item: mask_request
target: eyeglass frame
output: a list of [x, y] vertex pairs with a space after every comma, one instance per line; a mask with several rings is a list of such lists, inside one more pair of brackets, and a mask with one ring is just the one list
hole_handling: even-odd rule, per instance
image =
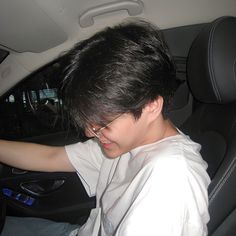
[[92, 133], [95, 137], [99, 139], [102, 131], [103, 130], [112, 124], [112, 123], [126, 113], [121, 113], [123, 114], [118, 115], [118, 117], [117, 117], [112, 120], [107, 124], [104, 126], [103, 126], [96, 130], [96, 128], [92, 126], [90, 127], [92, 128], [88, 127], [87, 126], [88, 131]]

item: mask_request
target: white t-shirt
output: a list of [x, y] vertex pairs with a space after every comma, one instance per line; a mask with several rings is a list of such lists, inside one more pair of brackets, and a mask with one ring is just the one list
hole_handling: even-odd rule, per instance
[[79, 143], [66, 146], [66, 151], [71, 162], [78, 172], [78, 174], [86, 189], [87, 193], [91, 196], [96, 195], [97, 202], [96, 208], [92, 210], [89, 219], [78, 231], [78, 236], [95, 236], [99, 235], [106, 236], [142, 236], [146, 235], [151, 236], [203, 236], [207, 235], [207, 222], [209, 221], [207, 188], [210, 182], [209, 176], [206, 171], [207, 165], [203, 160], [199, 152], [201, 146], [191, 140], [183, 134], [178, 135], [166, 138], [157, 142], [139, 147], [115, 159], [110, 159], [104, 156], [98, 144], [95, 140], [90, 140], [84, 143]]

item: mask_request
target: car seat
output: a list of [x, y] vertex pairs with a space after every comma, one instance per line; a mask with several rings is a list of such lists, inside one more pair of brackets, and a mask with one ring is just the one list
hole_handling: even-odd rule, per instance
[[204, 159], [208, 164], [208, 172], [212, 181], [209, 187], [209, 205], [210, 221], [208, 224], [208, 229], [209, 235], [220, 236], [229, 236], [236, 235], [236, 18], [227, 16], [221, 17], [206, 25], [194, 41], [190, 49], [187, 61], [187, 78], [189, 87], [194, 98], [193, 108], [193, 112], [180, 128], [184, 132], [194, 140], [202, 145], [201, 153]]

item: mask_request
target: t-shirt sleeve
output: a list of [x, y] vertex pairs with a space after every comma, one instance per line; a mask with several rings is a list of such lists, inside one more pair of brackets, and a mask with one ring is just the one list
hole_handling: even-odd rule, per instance
[[[200, 183], [198, 178], [185, 168], [182, 168], [182, 164], [176, 163], [172, 161], [169, 162], [165, 160], [163, 163], [159, 162], [156, 168], [151, 168], [147, 170], [145, 181], [140, 181], [141, 186], [143, 184], [141, 191], [137, 193], [133, 202], [116, 233], [116, 236], [133, 236], [154, 235], [177, 236], [187, 235], [196, 236], [204, 236], [207, 234], [206, 223], [203, 219], [208, 217], [207, 214], [207, 207], [208, 203], [206, 185], [205, 187]], [[206, 216], [201, 214], [205, 212]], [[206, 210], [202, 210], [203, 207]]]
[[78, 175], [80, 178], [89, 196], [94, 196], [96, 193], [97, 182], [98, 182], [100, 170], [104, 157], [102, 153], [101, 149], [96, 141], [92, 139], [89, 140], [83, 143], [80, 142], [78, 143], [65, 146], [65, 149], [69, 159], [72, 164], [76, 170]]

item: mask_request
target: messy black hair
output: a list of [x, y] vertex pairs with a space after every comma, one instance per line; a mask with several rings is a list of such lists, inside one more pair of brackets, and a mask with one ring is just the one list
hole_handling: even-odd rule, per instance
[[79, 43], [65, 55], [66, 64], [64, 78], [65, 85], [64, 93], [66, 105], [73, 119], [77, 125], [84, 128], [89, 123], [104, 125], [117, 115], [124, 113], [131, 113], [137, 119], [141, 116], [142, 110], [146, 104], [154, 100], [159, 96], [164, 98], [163, 114], [168, 110], [168, 105], [176, 87], [176, 74], [175, 67], [167, 46], [159, 30], [153, 24], [140, 20], [132, 22], [125, 23], [112, 27], [108, 27], [89, 38]]

